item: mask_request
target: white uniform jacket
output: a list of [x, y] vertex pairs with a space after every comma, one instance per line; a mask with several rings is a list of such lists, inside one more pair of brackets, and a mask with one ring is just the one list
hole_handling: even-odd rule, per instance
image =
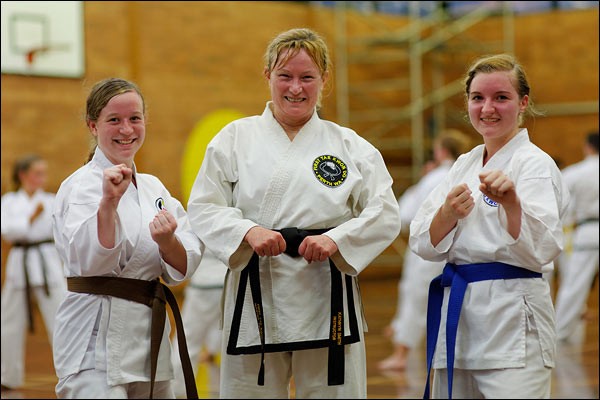
[[[6, 193], [1, 200], [1, 231], [3, 239], [12, 244], [16, 242], [39, 242], [53, 239], [52, 228], [52, 212], [55, 198], [54, 194], [38, 190], [31, 197], [21, 188], [19, 191]], [[53, 243], [45, 243], [28, 250], [27, 258], [28, 274], [29, 281], [31, 286], [42, 286], [44, 282], [44, 272], [40, 252], [43, 256], [43, 260], [46, 266], [45, 271], [47, 281], [50, 286], [59, 283], [62, 287], [64, 279], [62, 264], [58, 254]], [[25, 288], [25, 275], [23, 265], [23, 247], [12, 247], [7, 257], [5, 277], [5, 283], [17, 288]], [[29, 219], [40, 202], [44, 205], [44, 210], [31, 225]]]
[[575, 224], [572, 240], [573, 250], [581, 250], [598, 249], [599, 240], [598, 230], [599, 204], [599, 156], [597, 154], [587, 156], [584, 160], [567, 167], [562, 171], [565, 182], [569, 189], [572, 201], [569, 205], [569, 209], [568, 218], [565, 223], [567, 225]]
[[427, 197], [440, 182], [444, 179], [454, 162], [451, 160], [445, 160], [438, 166], [426, 174], [414, 185], [408, 188], [399, 200], [400, 213], [402, 225], [403, 228], [408, 228], [412, 220], [415, 216], [419, 208]]
[[[224, 127], [209, 144], [204, 160], [192, 190], [188, 207], [191, 225], [208, 248], [230, 267], [225, 284], [225, 307], [224, 324], [231, 324], [240, 275], [254, 252], [243, 239], [250, 228], [258, 225], [271, 229], [294, 227], [301, 229], [318, 229], [333, 228], [326, 233], [337, 245], [340, 251], [332, 257], [338, 270], [354, 282], [356, 276], [396, 238], [400, 230], [399, 210], [392, 188], [392, 179], [378, 150], [351, 130], [321, 119], [316, 112], [291, 141], [273, 116], [269, 101], [262, 115], [239, 119]], [[260, 257], [259, 264], [267, 352], [313, 347], [314, 342], [328, 340], [330, 326], [331, 276], [329, 261], [308, 264], [303, 258], [283, 254], [273, 257]], [[240, 346], [257, 346], [260, 342], [250, 288], [247, 286], [238, 342]], [[358, 289], [355, 282], [348, 288], [344, 278], [344, 293], [354, 293], [353, 311], [365, 329]], [[348, 318], [344, 318], [344, 334], [349, 335]], [[344, 315], [348, 315], [347, 297], [344, 297]], [[230, 326], [225, 326], [226, 336]]]
[[[419, 256], [432, 261], [445, 261], [459, 265], [475, 263], [501, 262], [539, 272], [552, 271], [554, 260], [562, 250], [564, 238], [561, 219], [566, 211], [569, 195], [559, 170], [551, 157], [530, 142], [527, 130], [523, 129], [486, 163], [482, 166], [484, 144], [459, 157], [445, 179], [430, 195], [419, 210], [410, 227], [409, 245]], [[545, 365], [553, 367], [555, 359], [555, 330], [554, 311], [547, 281], [541, 278], [489, 280], [469, 284], [465, 294], [457, 333], [455, 367], [473, 369], [524, 367], [526, 358], [526, 330], [537, 329]], [[479, 192], [479, 172], [500, 169], [515, 182], [522, 209], [522, 224], [519, 236], [515, 241], [507, 232], [506, 217], [503, 208]], [[431, 243], [429, 229], [433, 218], [451, 188], [462, 183], [467, 183], [475, 200], [474, 210], [465, 218], [458, 221], [457, 226], [434, 248]], [[449, 288], [445, 288], [441, 321], [434, 361], [434, 368], [446, 368], [445, 326]]]
[[207, 249], [205, 249], [202, 255], [202, 259], [200, 265], [189, 281], [188, 287], [198, 289], [208, 289], [223, 288], [225, 276], [228, 269], [226, 265], [211, 252]]
[[[98, 148], [93, 159], [75, 172], [62, 183], [58, 192], [54, 216], [54, 232], [55, 242], [64, 263], [66, 277], [111, 276], [147, 280], [152, 280], [161, 277], [167, 285], [177, 284], [190, 277], [196, 269], [201, 259], [202, 244], [191, 230], [184, 208], [178, 200], [172, 197], [164, 186], [156, 177], [136, 172], [137, 189], [132, 183], [120, 200], [117, 210], [116, 245], [111, 249], [104, 248], [98, 241], [97, 226], [97, 213], [102, 193], [102, 182], [103, 170], [113, 165]], [[69, 292], [58, 310], [54, 338], [54, 363], [59, 378], [78, 372], [82, 367], [83, 358], [90, 343], [94, 326], [98, 327], [97, 341], [95, 345], [95, 368], [107, 371], [109, 385], [150, 380], [150, 355], [151, 309], [145, 305], [114, 297]], [[158, 246], [151, 238], [149, 224], [160, 208], [164, 207], [176, 217], [178, 226], [175, 234], [187, 251], [187, 272], [185, 276], [164, 261], [160, 256]], [[169, 338], [170, 326], [167, 318], [158, 358], [157, 381], [173, 379]]]

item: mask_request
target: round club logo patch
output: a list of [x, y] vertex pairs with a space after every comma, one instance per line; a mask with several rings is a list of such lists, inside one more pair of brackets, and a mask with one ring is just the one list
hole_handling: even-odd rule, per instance
[[162, 197], [160, 197], [155, 200], [155, 205], [158, 211], [162, 210], [165, 206], [164, 201]]
[[485, 195], [483, 195], [483, 200], [489, 205], [493, 207], [498, 207], [498, 203], [491, 199]]
[[336, 157], [331, 155], [322, 155], [313, 160], [313, 172], [319, 182], [328, 187], [334, 188], [339, 186], [346, 180], [348, 172], [346, 164], [343, 161]]

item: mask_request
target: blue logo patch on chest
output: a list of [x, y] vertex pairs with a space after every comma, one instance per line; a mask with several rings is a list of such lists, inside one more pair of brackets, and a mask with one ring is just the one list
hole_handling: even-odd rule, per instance
[[494, 207], [498, 207], [498, 203], [494, 201], [485, 195], [483, 195], [483, 200], [490, 206]]
[[318, 181], [328, 187], [334, 188], [339, 186], [346, 180], [348, 173], [346, 163], [340, 159], [332, 155], [321, 155], [314, 160], [312, 166], [313, 172]]

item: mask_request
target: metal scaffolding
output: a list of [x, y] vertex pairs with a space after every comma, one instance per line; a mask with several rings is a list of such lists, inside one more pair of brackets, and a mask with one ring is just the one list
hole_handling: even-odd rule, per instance
[[[505, 1], [498, 10], [483, 5], [460, 17], [450, 17], [443, 7], [443, 2], [435, 2], [439, 6], [432, 12], [422, 16], [422, 4], [431, 2], [410, 1], [407, 25], [400, 30], [383, 32], [379, 29], [374, 29], [377, 33], [357, 35], [349, 31], [347, 20], [349, 2], [339, 1], [336, 5], [336, 33], [337, 115], [340, 123], [352, 127], [363, 123], [361, 134], [375, 143], [382, 153], [401, 152], [410, 152], [410, 161], [398, 168], [397, 173], [414, 182], [419, 178], [427, 150], [426, 127], [432, 135], [445, 128], [454, 115], [461, 114], [449, 108], [448, 100], [460, 94], [463, 89], [462, 77], [448, 82], [444, 75], [448, 65], [443, 56], [453, 52], [459, 54], [468, 48], [471, 52], [514, 52], [514, 30], [513, 13]], [[464, 32], [491, 16], [502, 19], [503, 28], [493, 43], [473, 40], [462, 36]], [[394, 72], [395, 76], [378, 76], [376, 72], [366, 80], [355, 80], [351, 75], [353, 67], [359, 65], [383, 66], [389, 64], [391, 70], [398, 65], [404, 65]], [[409, 92], [404, 104], [384, 101], [381, 93], [405, 92]], [[410, 135], [400, 135], [393, 133], [402, 124], [410, 126]], [[424, 86], [424, 67], [431, 73], [431, 87]], [[466, 62], [464, 57], [456, 62], [464, 70]], [[426, 111], [429, 116], [427, 127], [424, 120]]]

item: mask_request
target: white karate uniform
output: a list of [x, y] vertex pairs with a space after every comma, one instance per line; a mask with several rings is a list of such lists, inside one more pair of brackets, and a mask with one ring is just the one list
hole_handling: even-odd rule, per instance
[[[13, 388], [21, 387], [24, 383], [25, 365], [25, 343], [28, 326], [28, 312], [27, 305], [23, 247], [12, 246], [7, 257], [1, 301], [1, 384]], [[4, 240], [9, 243], [22, 242], [32, 243], [52, 239], [52, 212], [55, 194], [37, 190], [31, 197], [22, 189], [15, 192], [9, 192], [1, 197], [1, 233]], [[31, 293], [33, 302], [37, 302], [51, 344], [56, 311], [66, 292], [66, 284], [60, 259], [53, 243], [46, 243], [27, 249], [27, 269]], [[30, 217], [40, 202], [45, 207], [42, 212], [30, 225]], [[44, 288], [44, 263], [49, 295], [46, 295]]]
[[[185, 333], [188, 352], [195, 376], [197, 375], [200, 356], [203, 346], [212, 355], [219, 355], [221, 345], [221, 301], [225, 276], [227, 269], [226, 265], [206, 248], [199, 266], [184, 291], [184, 299], [181, 314]], [[178, 337], [174, 335], [172, 341], [173, 345], [172, 360], [174, 368], [175, 379], [172, 384], [176, 397], [180, 398], [186, 395], [184, 378], [178, 351]], [[218, 392], [218, 380], [209, 382], [211, 390], [214, 386]]]
[[[397, 311], [392, 322], [393, 335], [392, 339], [395, 344], [401, 344], [411, 348], [417, 347], [421, 342], [425, 333], [429, 282], [441, 273], [445, 263], [438, 261], [433, 262], [424, 259], [417, 255], [407, 246], [405, 253], [401, 278], [398, 285]], [[453, 160], [446, 160], [421, 178], [418, 183], [408, 188], [399, 200], [400, 213], [402, 226], [409, 227], [411, 222], [419, 208], [429, 194], [443, 179], [453, 164]]]
[[[53, 217], [55, 242], [64, 263], [66, 277], [106, 276], [150, 280], [160, 277], [168, 285], [178, 284], [192, 276], [201, 259], [202, 244], [191, 230], [184, 208], [176, 198], [172, 197], [162, 183], [154, 176], [135, 172], [137, 187], [131, 184], [120, 200], [117, 210], [116, 242], [114, 248], [108, 249], [99, 244], [97, 229], [97, 212], [102, 193], [103, 170], [113, 165], [98, 147], [92, 160], [75, 172], [62, 183], [57, 195]], [[150, 356], [151, 307], [115, 297], [68, 292], [57, 313], [53, 352], [56, 371], [59, 378], [57, 393], [58, 398], [87, 396], [89, 392], [72, 391], [78, 372], [90, 369], [104, 372], [109, 387], [137, 382], [150, 382]], [[187, 251], [187, 272], [184, 276], [160, 257], [158, 246], [151, 238], [149, 224], [159, 210], [161, 203], [176, 218], [178, 226], [175, 234]], [[169, 334], [170, 325], [167, 317], [158, 358], [156, 382], [173, 380]]]
[[[581, 317], [586, 307], [589, 294], [598, 270], [599, 252], [599, 155], [588, 155], [584, 160], [563, 169], [563, 176], [571, 195], [570, 212], [567, 224], [575, 224], [572, 234], [572, 251], [565, 264], [559, 266], [560, 280], [556, 297], [556, 326], [558, 339], [569, 340], [582, 321]], [[591, 218], [596, 220], [578, 224]]]
[[[398, 204], [391, 187], [392, 179], [378, 150], [351, 130], [321, 119], [316, 112], [291, 141], [274, 117], [268, 102], [262, 115], [243, 118], [228, 124], [211, 141], [191, 193], [188, 209], [191, 224], [202, 241], [229, 267], [224, 290], [224, 326], [220, 394], [224, 397], [274, 397], [287, 395], [290, 374], [295, 377], [296, 397], [366, 397], [366, 367], [364, 350], [362, 305], [355, 277], [398, 236], [400, 228]], [[337, 244], [339, 251], [331, 258], [342, 275], [344, 290], [344, 317], [353, 306], [357, 317], [359, 342], [345, 347], [345, 384], [336, 386], [327, 385], [327, 347], [297, 351], [304, 343], [309, 349], [318, 341], [327, 341], [330, 333], [331, 303], [331, 275], [328, 261], [308, 263], [302, 258], [283, 254], [273, 257], [260, 257], [260, 279], [264, 311], [266, 346], [278, 350], [266, 353], [264, 386], [256, 385], [261, 354], [230, 355], [225, 352], [230, 335], [240, 275], [254, 251], [243, 239], [249, 229], [258, 225], [271, 229], [294, 227], [301, 229], [317, 229], [334, 228], [325, 233]], [[237, 344], [241, 348], [261, 345], [249, 286], [247, 286]], [[353, 291], [354, 304], [347, 304], [346, 289]], [[350, 334], [348, 318], [344, 318], [343, 330], [345, 336]], [[346, 287], [346, 275], [350, 277], [352, 287]], [[307, 360], [317, 363], [304, 368]]]
[[[460, 156], [444, 180], [430, 195], [419, 210], [410, 227], [410, 247], [422, 257], [434, 261], [446, 261], [459, 265], [475, 263], [501, 262], [541, 273], [550, 271], [553, 267], [552, 261], [559, 255], [563, 247], [562, 218], [566, 211], [569, 195], [561, 174], [551, 157], [530, 142], [527, 130], [523, 128], [482, 167], [484, 145], [479, 145], [468, 153]], [[516, 381], [510, 380], [511, 387], [519, 388], [521, 397], [546, 397], [545, 388], [527, 383], [542, 376], [550, 386], [550, 372], [555, 363], [556, 340], [554, 313], [548, 282], [542, 278], [522, 278], [524, 279], [490, 280], [471, 283], [467, 286], [456, 337], [455, 369], [481, 370], [522, 368], [522, 374], [516, 374], [520, 379]], [[479, 190], [479, 172], [500, 169], [515, 182], [522, 209], [521, 231], [515, 241], [507, 231], [506, 216], [502, 207], [486, 198]], [[456, 225], [436, 247], [432, 247], [429, 231], [431, 221], [451, 189], [460, 183], [466, 183], [472, 192], [475, 203], [473, 211]], [[434, 374], [434, 394], [440, 376], [446, 373], [446, 347], [445, 330], [449, 288], [445, 288], [438, 339], [433, 362]], [[526, 345], [527, 340], [533, 340], [541, 351], [538, 368], [527, 369], [531, 346]], [[457, 398], [470, 398], [476, 395], [458, 381], [454, 385], [453, 396]], [[501, 392], [483, 393], [487, 397], [503, 397]]]

